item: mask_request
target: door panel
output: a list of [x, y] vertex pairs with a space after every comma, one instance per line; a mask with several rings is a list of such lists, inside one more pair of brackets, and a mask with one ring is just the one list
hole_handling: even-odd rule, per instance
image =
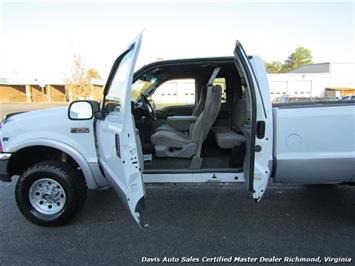
[[[246, 54], [241, 44], [237, 41], [235, 52], [236, 65], [239, 73], [242, 77], [247, 88], [246, 94], [247, 108], [251, 108], [251, 120], [250, 135], [247, 140], [247, 151], [244, 169], [245, 175], [249, 182], [249, 189], [252, 193], [253, 198], [259, 201], [265, 192], [271, 175], [272, 159], [273, 132], [272, 109], [265, 69], [260, 58], [253, 57], [249, 58]], [[262, 125], [264, 133], [260, 134], [260, 128], [256, 127]]]
[[131, 112], [131, 88], [134, 68], [141, 43], [142, 34], [140, 34], [124, 53], [118, 57], [113, 66], [104, 90], [104, 99], [102, 105], [103, 118], [96, 121], [96, 133], [98, 148], [99, 162], [104, 172], [105, 176], [109, 181], [123, 202], [130, 212], [135, 221], [140, 225], [140, 211], [143, 205], [144, 199], [144, 186], [142, 178], [143, 166], [141, 151], [141, 145], [137, 137], [138, 131], [136, 130], [133, 116]]
[[144, 195], [143, 183], [141, 179], [141, 173], [142, 169], [140, 167], [137, 145], [133, 134], [133, 137], [129, 137], [126, 130], [122, 126], [122, 119], [118, 116], [108, 115], [104, 121], [98, 121], [97, 128], [98, 126], [97, 135], [100, 142], [100, 163], [104, 172], [106, 177], [114, 188], [127, 208], [131, 211], [134, 219], [139, 223], [139, 214], [135, 212], [139, 201]]

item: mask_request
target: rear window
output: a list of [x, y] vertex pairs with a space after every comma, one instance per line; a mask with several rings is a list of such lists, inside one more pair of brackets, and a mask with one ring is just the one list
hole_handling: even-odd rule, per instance
[[154, 93], [150, 98], [154, 103], [157, 110], [165, 107], [172, 106], [187, 105], [191, 105], [195, 104], [195, 79], [175, 79], [174, 80], [170, 80], [163, 83], [157, 87]]
[[222, 97], [221, 102], [224, 103], [226, 102], [226, 82], [225, 78], [216, 78], [213, 83], [213, 85], [220, 85], [222, 89]]

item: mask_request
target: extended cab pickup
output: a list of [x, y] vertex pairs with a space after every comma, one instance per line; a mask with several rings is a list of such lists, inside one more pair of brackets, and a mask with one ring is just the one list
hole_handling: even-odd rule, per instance
[[[42, 225], [62, 225], [67, 223], [84, 204], [87, 189], [114, 188], [136, 222], [141, 225], [141, 211], [144, 205], [144, 183], [196, 183], [203, 182], [226, 183], [245, 182], [254, 200], [260, 201], [270, 181], [282, 183], [332, 183], [354, 182], [355, 170], [354, 136], [355, 108], [354, 102], [298, 103], [282, 105], [273, 107], [270, 98], [267, 77], [262, 60], [255, 56], [247, 56], [239, 42], [235, 46], [234, 57], [206, 58], [160, 61], [144, 66], [134, 73], [134, 69], [141, 43], [141, 34], [136, 39], [115, 61], [103, 91], [103, 99], [99, 102], [83, 100], [73, 102], [67, 107], [7, 115], [2, 122], [0, 132], [0, 179], [9, 183], [13, 176], [19, 175], [15, 193], [18, 205], [24, 216], [34, 223]], [[194, 79], [195, 93], [195, 104], [170, 105], [163, 107], [154, 102], [158, 91], [166, 82], [183, 79]]]

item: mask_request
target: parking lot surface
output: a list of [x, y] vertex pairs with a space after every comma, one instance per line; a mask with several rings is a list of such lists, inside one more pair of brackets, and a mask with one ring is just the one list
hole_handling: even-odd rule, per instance
[[50, 228], [36, 226], [24, 219], [17, 209], [14, 197], [14, 184], [0, 183], [0, 265], [127, 265], [142, 264], [142, 259], [147, 258], [181, 257], [228, 256], [256, 257], [263, 256], [292, 256], [315, 257], [319, 256], [348, 257], [355, 259], [355, 187], [346, 185], [316, 185], [306, 186], [272, 185], [261, 202], [257, 204], [251, 199], [244, 184], [234, 185], [221, 185], [215, 184], [197, 185], [147, 186], [146, 210], [143, 214], [145, 222], [150, 224], [148, 228], [143, 230], [135, 225], [113, 190], [97, 191], [89, 192], [87, 203], [83, 210], [73, 222], [64, 227]]

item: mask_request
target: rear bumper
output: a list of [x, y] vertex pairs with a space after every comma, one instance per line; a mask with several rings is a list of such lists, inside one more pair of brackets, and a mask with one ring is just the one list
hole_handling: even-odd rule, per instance
[[11, 154], [9, 153], [0, 153], [0, 181], [7, 182], [11, 182], [11, 178], [8, 172], [7, 171], [7, 167], [9, 159], [11, 156]]

